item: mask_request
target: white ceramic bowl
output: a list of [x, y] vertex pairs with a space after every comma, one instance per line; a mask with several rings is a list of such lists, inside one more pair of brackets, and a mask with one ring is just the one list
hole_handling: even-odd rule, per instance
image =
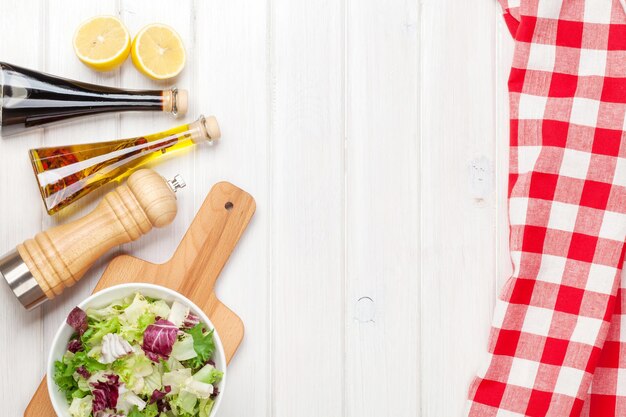
[[[203, 323], [207, 325], [209, 329], [214, 329], [213, 324], [202, 310], [187, 298], [177, 292], [161, 286], [142, 283], [129, 283], [111, 287], [91, 295], [77, 306], [84, 310], [90, 307], [99, 308], [106, 306], [112, 302], [132, 295], [138, 292], [149, 297], [161, 299], [169, 303], [177, 301], [190, 307], [191, 312], [197, 315]], [[48, 359], [47, 376], [48, 393], [55, 411], [59, 417], [70, 417], [68, 410], [69, 406], [62, 392], [58, 390], [53, 378], [55, 361], [60, 359], [66, 351], [67, 344], [74, 331], [65, 321], [60, 326], [53, 340]], [[226, 381], [226, 361], [222, 343], [216, 329], [213, 335], [215, 341], [216, 351], [213, 359], [216, 364], [216, 368], [224, 372], [224, 376], [218, 386], [220, 392], [215, 401], [210, 417], [214, 417], [219, 409]]]

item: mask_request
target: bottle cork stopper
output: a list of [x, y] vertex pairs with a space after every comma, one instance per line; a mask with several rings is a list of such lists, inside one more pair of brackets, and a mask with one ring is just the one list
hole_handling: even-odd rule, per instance
[[209, 116], [204, 119], [204, 125], [205, 129], [210, 141], [221, 138], [221, 133], [217, 119], [213, 116]]
[[164, 112], [170, 112], [177, 116], [181, 116], [186, 114], [188, 109], [188, 91], [184, 89], [179, 89], [173, 88], [170, 90], [163, 90], [163, 101], [162, 108]]
[[184, 115], [187, 113], [188, 109], [188, 90], [184, 89], [181, 89], [177, 91], [176, 100], [176, 111], [177, 115]]

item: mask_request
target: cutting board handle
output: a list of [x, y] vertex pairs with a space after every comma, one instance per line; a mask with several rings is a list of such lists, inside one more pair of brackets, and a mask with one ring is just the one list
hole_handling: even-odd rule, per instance
[[210, 299], [212, 292], [206, 289], [212, 289], [218, 277], [245, 228], [254, 213], [256, 206], [255, 202], [251, 195], [227, 182], [221, 182], [214, 185], [173, 256], [169, 262], [177, 262], [181, 259], [186, 259], [184, 273], [186, 278], [180, 285], [178, 291], [184, 294], [198, 305], [205, 305]]

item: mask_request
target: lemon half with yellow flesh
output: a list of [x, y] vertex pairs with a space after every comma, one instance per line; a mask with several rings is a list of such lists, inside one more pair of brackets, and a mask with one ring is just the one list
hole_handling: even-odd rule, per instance
[[141, 29], [132, 42], [131, 53], [132, 60], [137, 69], [145, 75], [154, 79], [162, 80], [172, 78], [178, 75], [183, 69], [185, 65], [186, 59], [185, 49], [181, 37], [169, 26], [162, 24], [152, 24]]
[[113, 16], [96, 16], [82, 23], [78, 28], [74, 36], [73, 43], [76, 55], [86, 65], [94, 69], [101, 71], [108, 71], [116, 68], [122, 64], [128, 57], [131, 47], [131, 40], [129, 32], [121, 21], [117, 18]]

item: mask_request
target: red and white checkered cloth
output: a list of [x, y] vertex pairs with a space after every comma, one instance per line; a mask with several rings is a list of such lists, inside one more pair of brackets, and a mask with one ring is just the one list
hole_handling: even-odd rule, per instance
[[626, 416], [626, 283], [621, 279], [626, 233], [626, 3], [620, 0], [500, 0], [505, 10], [505, 19], [515, 38], [515, 52], [509, 81], [511, 125], [509, 208], [511, 230], [510, 245], [514, 271], [497, 301], [489, 345], [489, 358], [470, 387], [468, 413], [470, 417], [520, 417], [524, 416], [597, 417]]

